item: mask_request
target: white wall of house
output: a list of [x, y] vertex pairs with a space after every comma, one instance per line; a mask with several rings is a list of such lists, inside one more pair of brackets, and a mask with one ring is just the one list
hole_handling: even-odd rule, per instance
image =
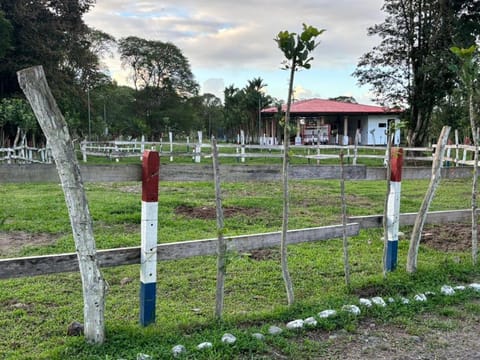
[[[386, 145], [387, 141], [387, 137], [386, 133], [389, 120], [394, 120], [396, 124], [400, 121], [398, 115], [369, 115], [367, 121], [362, 123], [362, 145], [368, 144], [369, 145]], [[400, 130], [395, 131], [394, 144], [400, 144]], [[367, 142], [363, 141], [367, 138]]]

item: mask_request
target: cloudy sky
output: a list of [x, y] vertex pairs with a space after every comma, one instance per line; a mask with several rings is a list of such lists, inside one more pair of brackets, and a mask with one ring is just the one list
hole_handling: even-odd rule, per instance
[[[383, 0], [299, 0], [295, 1], [277, 0], [177, 0], [173, 1], [151, 0], [98, 0], [95, 6], [84, 18], [88, 25], [113, 35], [117, 39], [128, 36], [136, 36], [151, 40], [169, 41], [179, 47], [190, 62], [192, 70], [203, 92], [209, 92], [221, 97], [224, 88], [232, 84], [239, 88], [244, 87], [250, 79], [261, 77], [267, 85], [266, 92], [279, 99], [286, 99], [288, 72], [281, 69], [282, 54], [273, 40], [279, 31], [301, 32], [303, 23], [327, 30], [320, 37], [321, 42], [315, 51], [311, 69], [298, 72], [295, 79], [296, 90], [295, 97], [299, 99], [314, 97], [326, 98], [346, 95], [353, 96], [361, 103], [372, 103], [367, 87], [360, 88], [351, 74], [354, 70], [359, 57], [378, 43], [378, 39], [366, 36], [367, 27], [384, 21], [384, 14], [381, 10]], [[114, 57], [105, 60], [114, 78], [121, 84], [128, 84], [128, 72], [121, 67], [119, 60]]]

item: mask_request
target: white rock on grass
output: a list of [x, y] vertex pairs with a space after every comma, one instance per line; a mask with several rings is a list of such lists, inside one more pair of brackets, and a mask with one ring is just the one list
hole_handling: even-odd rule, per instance
[[394, 303], [395, 301], [395, 299], [391, 297], [390, 297], [387, 299], [389, 303]]
[[322, 311], [316, 315], [320, 318], [328, 318], [336, 315], [337, 314], [336, 310], [333, 310], [330, 309]]
[[270, 326], [268, 331], [269, 333], [269, 334], [273, 335], [277, 335], [281, 333], [282, 333], [283, 330], [280, 328], [276, 326]]
[[300, 329], [303, 328], [304, 325], [304, 321], [302, 319], [298, 319], [296, 320], [290, 321], [290, 322], [286, 324], [286, 328], [290, 330]]
[[313, 327], [317, 325], [318, 324], [317, 320], [313, 317], [309, 317], [304, 320], [304, 324], [307, 326]]
[[141, 353], [138, 353], [136, 359], [139, 360], [149, 360], [153, 358], [149, 355]]
[[480, 291], [480, 284], [477, 283], [473, 283], [469, 285], [469, 287], [476, 291]]
[[360, 305], [367, 306], [365, 307], [370, 307], [372, 306], [372, 302], [368, 299], [364, 298], [360, 298], [359, 301]]
[[427, 298], [425, 294], [421, 293], [416, 295], [415, 294], [414, 300], [419, 302], [423, 302], [427, 301]]
[[232, 344], [236, 342], [236, 340], [237, 340], [235, 336], [229, 333], [225, 333], [222, 337], [221, 341], [224, 343], [228, 344]]
[[378, 306], [382, 307], [386, 307], [386, 303], [382, 297], [373, 297], [371, 300], [372, 303]]
[[454, 287], [454, 290], [457, 290], [462, 291], [466, 289], [466, 287], [462, 285]]
[[262, 341], [266, 338], [265, 337], [263, 334], [259, 333], [254, 333], [253, 332], [252, 337], [258, 340]]
[[181, 345], [177, 345], [172, 348], [172, 353], [174, 357], [177, 357], [187, 352], [185, 346]]
[[359, 315], [361, 312], [360, 308], [358, 306], [354, 305], [344, 305], [343, 307], [342, 305], [342, 310], [348, 312], [352, 313], [354, 315]]
[[451, 286], [447, 285], [443, 285], [441, 288], [441, 292], [443, 295], [447, 295], [450, 296], [455, 294], [455, 291]]
[[402, 304], [409, 304], [410, 302], [410, 300], [408, 298], [402, 297], [400, 300]]
[[211, 342], [204, 342], [200, 343], [197, 347], [197, 349], [201, 350], [204, 349], [212, 348], [212, 346], [213, 346]]

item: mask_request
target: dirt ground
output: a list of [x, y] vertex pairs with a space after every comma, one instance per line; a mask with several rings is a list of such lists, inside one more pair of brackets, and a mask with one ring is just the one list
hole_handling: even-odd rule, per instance
[[[418, 321], [422, 333], [413, 333], [401, 325], [376, 323], [370, 319], [365, 319], [353, 334], [342, 330], [337, 332], [329, 333], [322, 331], [308, 331], [302, 341], [308, 346], [307, 341], [320, 341], [329, 343], [328, 355], [324, 354], [320, 357], [310, 357], [314, 359], [390, 359], [394, 360], [457, 359], [480, 359], [480, 342], [477, 337], [480, 332], [480, 314], [466, 318], [458, 319], [432, 315], [419, 315]], [[471, 229], [469, 225], [461, 224], [445, 224], [425, 227], [422, 238], [422, 244], [447, 252], [468, 250], [471, 246]], [[50, 234], [32, 234], [20, 231], [0, 232], [0, 256], [7, 257], [18, 253], [22, 247], [32, 245], [39, 246], [53, 243], [59, 238]], [[176, 214], [192, 218], [207, 219], [212, 219], [216, 217], [215, 207], [201, 207], [197, 208], [181, 206], [176, 209]], [[262, 210], [238, 207], [224, 207], [224, 217], [241, 214], [250, 217], [258, 216]], [[261, 249], [250, 252], [253, 259], [260, 260], [277, 258], [278, 253], [268, 249]], [[272, 358], [285, 358], [279, 354], [272, 354]]]

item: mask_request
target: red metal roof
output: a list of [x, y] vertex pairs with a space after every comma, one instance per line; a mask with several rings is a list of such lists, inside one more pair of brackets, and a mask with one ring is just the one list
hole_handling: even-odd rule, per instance
[[[390, 109], [378, 106], [369, 105], [355, 104], [337, 101], [320, 99], [310, 99], [295, 102], [291, 104], [291, 113], [301, 113], [338, 114], [382, 114], [401, 113], [402, 111], [398, 109]], [[276, 113], [277, 109], [275, 106], [262, 110], [262, 113]], [[286, 111], [286, 105], [282, 105], [282, 111]]]

